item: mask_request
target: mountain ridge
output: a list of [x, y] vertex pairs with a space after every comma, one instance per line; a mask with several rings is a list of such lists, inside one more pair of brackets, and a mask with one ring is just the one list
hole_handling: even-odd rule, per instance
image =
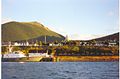
[[[60, 39], [59, 41], [61, 41], [65, 39], [65, 37], [53, 31], [46, 27], [42, 24], [37, 22], [20, 22], [13, 21], [6, 23], [2, 24], [2, 41], [19, 41], [26, 40], [35, 39], [35, 37], [37, 41], [37, 37], [38, 38], [42, 36], [55, 37], [56, 38], [57, 36], [58, 39], [55, 39], [50, 42], [57, 40]], [[50, 39], [48, 40], [50, 41]]]
[[91, 40], [101, 41], [110, 40], [114, 40], [119, 41], [119, 32], [111, 34], [105, 36], [93, 39]]

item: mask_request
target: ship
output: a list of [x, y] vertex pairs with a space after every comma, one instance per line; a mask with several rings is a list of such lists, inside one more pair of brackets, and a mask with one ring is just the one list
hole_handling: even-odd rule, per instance
[[3, 55], [2, 58], [2, 62], [48, 62], [53, 61], [53, 59], [51, 55], [48, 55], [48, 52], [42, 52], [39, 50], [36, 51], [38, 51], [40, 52], [34, 52], [35, 50], [30, 50], [28, 56], [27, 56], [21, 51], [16, 51], [9, 53]]

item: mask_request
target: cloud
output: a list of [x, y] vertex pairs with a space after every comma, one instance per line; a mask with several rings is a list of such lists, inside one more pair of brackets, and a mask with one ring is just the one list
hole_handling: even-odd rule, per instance
[[6, 18], [4, 19], [2, 19], [1, 23], [3, 24], [9, 22], [14, 21], [14, 20]]
[[87, 34], [73, 34], [69, 36], [68, 36], [70, 40], [88, 40], [101, 37], [106, 35], [102, 34], [97, 35]]

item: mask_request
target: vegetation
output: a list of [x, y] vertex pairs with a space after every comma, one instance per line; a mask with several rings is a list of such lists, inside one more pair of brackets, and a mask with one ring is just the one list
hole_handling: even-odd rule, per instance
[[[118, 47], [107, 47], [91, 46], [70, 46], [66, 45], [64, 46], [25, 46], [13, 47], [13, 51], [16, 51], [21, 50], [27, 57], [28, 55], [28, 53], [31, 52], [46, 52], [46, 50], [48, 50], [48, 54], [53, 56], [53, 60], [51, 60], [56, 62], [57, 61], [118, 61], [119, 57], [119, 51]], [[8, 47], [6, 46], [2, 46], [2, 55], [6, 53], [8, 51]], [[36, 57], [35, 59], [37, 59]], [[29, 61], [31, 61], [30, 59]]]
[[58, 56], [113, 56], [117, 55], [118, 57], [119, 53], [119, 48], [117, 47], [106, 47], [92, 46], [62, 46], [64, 47], [56, 48], [56, 52], [55, 55]]
[[61, 41], [64, 40], [64, 37], [61, 35], [57, 33], [52, 31], [46, 27], [39, 23], [35, 22], [11, 22], [3, 24], [2, 25], [2, 39], [3, 43], [5, 41], [18, 41], [27, 40], [31, 40], [35, 41], [38, 40], [38, 41], [42, 39], [43, 42], [44, 40], [44, 38], [46, 35], [48, 40], [46, 41], [50, 41], [51, 37], [52, 39], [52, 41], [56, 41], [57, 40]]
[[8, 51], [6, 46], [2, 46], [1, 50], [2, 54], [4, 54]]

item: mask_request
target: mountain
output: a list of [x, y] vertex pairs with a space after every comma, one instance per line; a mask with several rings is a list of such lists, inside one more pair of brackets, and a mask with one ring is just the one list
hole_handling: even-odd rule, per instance
[[43, 25], [37, 22], [17, 22], [13, 21], [11, 22], [7, 22], [9, 23], [2, 24], [2, 41], [24, 41], [28, 40], [29, 41], [36, 41], [36, 40], [40, 41], [44, 41], [45, 36], [46, 36], [47, 42], [52, 42], [58, 40], [56, 41], [61, 41], [65, 39], [65, 37], [53, 31], [52, 31]]
[[99, 41], [112, 40], [120, 41], [119, 40], [119, 33], [120, 32], [116, 33], [102, 37], [94, 39], [94, 40]]

